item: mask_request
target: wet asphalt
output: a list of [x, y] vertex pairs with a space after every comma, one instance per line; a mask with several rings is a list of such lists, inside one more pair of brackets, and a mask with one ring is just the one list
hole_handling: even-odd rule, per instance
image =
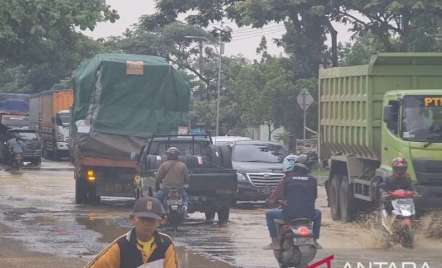
[[[128, 217], [134, 203], [133, 199], [103, 197], [99, 205], [92, 206], [74, 204], [74, 190], [73, 167], [67, 162], [45, 162], [40, 168], [24, 168], [21, 172], [12, 171], [2, 166], [0, 172], [0, 224], [6, 226], [9, 231], [0, 233], [0, 237], [17, 241], [26, 251], [50, 254], [56, 258], [80, 258], [85, 262], [92, 258], [109, 243], [129, 230], [131, 226]], [[265, 220], [266, 209], [259, 203], [240, 203], [231, 213], [230, 222], [225, 226], [218, 226], [216, 222], [206, 222], [202, 213], [192, 213], [189, 221], [177, 234], [168, 229], [162, 230], [172, 237], [177, 247], [182, 268], [201, 268], [205, 267], [220, 268], [240, 267], [245, 268], [268, 268], [279, 267], [271, 251], [263, 251], [262, 247], [270, 242]], [[346, 224], [331, 221], [329, 210], [326, 206], [325, 190], [320, 188], [317, 206], [323, 213], [323, 219], [320, 242], [324, 249], [318, 251], [316, 262], [333, 254], [332, 267], [385, 268], [421, 268], [426, 262], [429, 268], [442, 268], [442, 221], [426, 219], [422, 220], [416, 236], [416, 249], [408, 250], [400, 247], [386, 248], [382, 240], [380, 231], [375, 230], [369, 220], [359, 223]], [[416, 266], [401, 266], [405, 262], [414, 262]], [[374, 263], [385, 262], [384, 266]], [[21, 267], [8, 265], [12, 268]], [[328, 267], [324, 264], [319, 267]]]

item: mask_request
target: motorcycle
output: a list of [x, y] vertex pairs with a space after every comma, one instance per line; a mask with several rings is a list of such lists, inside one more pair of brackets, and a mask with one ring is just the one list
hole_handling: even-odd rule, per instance
[[277, 232], [280, 243], [280, 250], [274, 250], [274, 255], [278, 262], [280, 268], [286, 268], [290, 267], [301, 268], [306, 268], [315, 257], [317, 251], [316, 244], [313, 233], [313, 223], [310, 219], [300, 218], [287, 223], [285, 221], [276, 219], [274, 221], [277, 227]]
[[[400, 190], [387, 193], [387, 198], [381, 208], [381, 223], [386, 233], [387, 238], [390, 242], [395, 244], [400, 243], [403, 247], [412, 249], [414, 246], [413, 220], [416, 213], [413, 197], [419, 196], [412, 191]], [[387, 202], [391, 202], [392, 207], [391, 216], [390, 218], [387, 212], [386, 205]]]
[[21, 153], [13, 153], [11, 150], [10, 155], [10, 166], [18, 171], [19, 171], [22, 166], [23, 166], [23, 162], [22, 155]]
[[186, 217], [185, 212], [188, 209], [184, 205], [183, 201], [183, 197], [181, 193], [182, 189], [176, 188], [170, 188], [165, 192], [164, 205], [166, 209], [166, 221], [172, 225], [174, 229], [174, 231], [178, 231], [178, 225], [182, 223]]

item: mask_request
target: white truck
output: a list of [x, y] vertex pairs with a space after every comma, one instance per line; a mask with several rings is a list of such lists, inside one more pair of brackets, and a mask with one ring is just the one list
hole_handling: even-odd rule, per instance
[[43, 142], [43, 156], [48, 159], [60, 160], [62, 156], [69, 157], [69, 138], [70, 110], [73, 100], [73, 91], [69, 88], [68, 90], [52, 91], [47, 91], [32, 95], [29, 102], [29, 119], [30, 128], [38, 131], [42, 138]]

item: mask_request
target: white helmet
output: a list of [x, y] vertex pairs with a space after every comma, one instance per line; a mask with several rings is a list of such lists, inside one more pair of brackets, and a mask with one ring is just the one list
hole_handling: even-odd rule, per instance
[[295, 161], [297, 157], [296, 155], [289, 155], [285, 157], [283, 161], [283, 171], [286, 172], [293, 172], [295, 168]]

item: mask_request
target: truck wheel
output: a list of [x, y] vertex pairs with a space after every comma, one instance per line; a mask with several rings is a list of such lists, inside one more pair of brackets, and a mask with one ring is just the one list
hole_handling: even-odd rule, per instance
[[77, 177], [75, 174], [75, 200], [76, 204], [82, 204], [85, 200], [87, 195], [86, 188], [86, 184], [84, 180], [80, 177]]
[[199, 166], [198, 160], [196, 156], [194, 156], [188, 155], [187, 157], [186, 155], [187, 168], [198, 168]]
[[60, 153], [59, 152], [57, 148], [55, 147], [54, 146], [53, 157], [54, 155], [54, 160], [57, 161], [61, 161]]
[[218, 220], [219, 224], [226, 224], [228, 222], [230, 213], [230, 207], [228, 206], [224, 206], [220, 208], [218, 212]]
[[89, 186], [87, 192], [87, 196], [85, 200], [85, 203], [93, 205], [95, 204], [99, 204], [101, 199], [101, 197], [96, 195], [96, 191], [95, 187], [91, 187], [91, 185], [87, 185]]
[[205, 212], [205, 215], [206, 221], [210, 221], [214, 219], [215, 215], [215, 212]]
[[209, 145], [207, 154], [213, 167], [216, 168], [222, 168], [223, 165], [222, 156], [221, 152], [219, 147], [215, 145]]
[[336, 221], [340, 220], [341, 215], [340, 211], [339, 200], [340, 189], [341, 183], [341, 178], [336, 175], [334, 175], [330, 186], [330, 200], [331, 216], [333, 221]]
[[354, 207], [354, 199], [353, 192], [350, 186], [347, 176], [344, 176], [342, 180], [340, 189], [339, 202], [340, 214], [342, 221], [347, 222], [351, 222], [354, 218], [355, 214]]
[[187, 164], [189, 164], [187, 160], [188, 160], [187, 157], [188, 156], [179, 156], [179, 161], [183, 163], [187, 166], [189, 165]]
[[37, 166], [35, 167], [40, 166], [41, 166], [41, 158], [37, 158], [33, 159], [31, 163], [33, 164], [31, 165]]
[[219, 148], [221, 152], [222, 157], [223, 167], [230, 169], [233, 169], [233, 166], [231, 156], [231, 152], [229, 148], [230, 147], [224, 146], [219, 146]]

